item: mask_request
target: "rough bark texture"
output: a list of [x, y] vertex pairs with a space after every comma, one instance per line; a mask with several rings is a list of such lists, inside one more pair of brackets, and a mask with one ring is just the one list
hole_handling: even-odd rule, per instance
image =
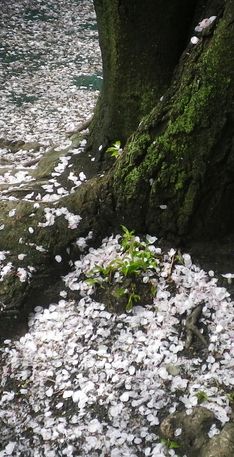
[[137, 126], [143, 115], [147, 114], [154, 106], [164, 92], [169, 83], [174, 68], [178, 61], [187, 39], [188, 29], [194, 12], [195, 0], [149, 0], [143, 4], [141, 0], [94, 0], [97, 17], [103, 64], [103, 89], [97, 105], [96, 112], [90, 130], [90, 143], [94, 149], [101, 145], [105, 146], [115, 140], [120, 140], [124, 143]]
[[[220, 235], [232, 230], [234, 219], [234, 164], [233, 133], [234, 121], [233, 102], [234, 84], [233, 79], [234, 63], [233, 58], [234, 30], [234, 15], [233, 0], [226, 2], [224, 13], [207, 36], [203, 36], [195, 47], [190, 44], [183, 56], [173, 84], [160, 104], [146, 117], [128, 143], [122, 158], [118, 162], [114, 175], [114, 191], [118, 213], [125, 218], [125, 223], [140, 230], [183, 237], [189, 232], [197, 236]], [[161, 210], [160, 205], [166, 205], [167, 209]]]

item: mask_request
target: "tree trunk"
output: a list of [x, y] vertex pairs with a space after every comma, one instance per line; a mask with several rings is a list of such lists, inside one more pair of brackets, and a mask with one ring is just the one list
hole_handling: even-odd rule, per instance
[[142, 0], [94, 0], [97, 17], [100, 43], [102, 53], [103, 69], [103, 88], [97, 106], [90, 132], [89, 143], [95, 151], [101, 145], [105, 147], [115, 140], [120, 140], [124, 144], [129, 136], [136, 128], [143, 116], [153, 108], [166, 89], [170, 81], [174, 67], [177, 63], [186, 43], [188, 31], [194, 11], [195, 0], [148, 0], [142, 4]]
[[189, 45], [182, 57], [180, 65], [172, 85], [161, 103], [146, 117], [137, 131], [128, 142], [125, 152], [117, 165], [114, 175], [114, 190], [118, 212], [124, 218], [127, 225], [137, 226], [140, 230], [154, 232], [168, 236], [173, 235], [183, 237], [189, 234], [195, 237], [220, 235], [232, 230], [234, 219], [234, 157], [233, 142], [234, 120], [233, 102], [234, 84], [233, 76], [234, 66], [233, 52], [234, 36], [234, 15], [233, 0], [225, 2], [225, 11], [206, 36], [200, 36], [197, 46]]
[[[161, 236], [183, 240], [189, 237], [203, 238], [227, 233], [233, 230], [234, 216], [234, 160], [233, 137], [234, 118], [233, 105], [234, 86], [233, 75], [234, 15], [233, 0], [221, 1], [223, 8], [212, 28], [200, 37], [196, 45], [189, 44], [182, 56], [173, 80], [162, 101], [157, 103], [159, 80], [158, 74], [155, 84], [154, 108], [144, 118], [134, 134], [130, 137], [122, 154], [104, 176], [91, 178], [75, 192], [55, 205], [43, 204], [35, 209], [33, 202], [2, 201], [0, 208], [0, 224], [6, 224], [0, 235], [0, 250], [9, 251], [8, 255], [13, 267], [0, 284], [0, 304], [3, 310], [29, 303], [35, 306], [35, 298], [43, 288], [45, 283], [60, 277], [69, 266], [68, 247], [74, 259], [80, 255], [79, 250], [74, 243], [78, 236], [86, 236], [90, 230], [94, 230], [94, 240], [119, 229], [120, 223], [139, 232], [154, 233]], [[127, 103], [129, 95], [128, 88], [124, 99], [124, 69], [122, 65], [116, 72], [114, 60], [115, 84], [110, 96], [111, 83], [105, 81], [101, 98], [107, 104], [105, 113], [113, 113], [109, 127], [123, 124], [114, 124], [114, 96], [117, 102], [118, 89], [121, 103], [125, 100], [123, 112], [135, 114], [135, 105]], [[45, 206], [54, 208], [67, 207], [69, 211], [80, 215], [82, 219], [76, 230], [69, 229], [63, 216], [58, 217], [54, 226], [42, 227]], [[123, 51], [127, 35], [118, 35], [118, 41], [105, 42], [106, 50], [101, 50], [105, 56], [118, 46]], [[18, 274], [18, 267], [36, 267], [29, 284], [20, 282]], [[96, 8], [103, 12], [105, 22], [110, 12], [100, 9], [110, 3], [96, 1]], [[209, 14], [216, 15], [216, 0], [209, 2]], [[139, 26], [139, 41], [143, 40], [144, 28], [139, 17], [142, 30]], [[106, 63], [105, 78], [111, 70], [111, 60]], [[25, 260], [19, 260], [18, 255], [22, 253], [22, 238], [25, 256]], [[133, 78], [134, 91], [137, 85], [138, 68]], [[16, 207], [16, 218], [9, 217], [9, 211]], [[101, 127], [103, 120], [98, 110], [94, 124], [99, 119]], [[170, 68], [164, 74], [169, 75], [178, 58], [178, 54]], [[148, 62], [150, 67], [152, 56], [148, 42]], [[154, 22], [150, 16], [148, 28], [154, 29]], [[34, 245], [45, 247], [46, 252], [39, 252]], [[139, 84], [142, 83], [143, 70], [139, 69]], [[118, 5], [128, 5], [114, 0], [109, 5]], [[134, 122], [124, 134], [123, 139], [134, 127]], [[54, 258], [61, 255], [63, 262], [58, 264]], [[133, 31], [137, 28], [137, 16], [135, 14]], [[117, 130], [113, 130], [112, 139], [117, 135]], [[147, 53], [143, 64], [147, 67]], [[146, 11], [151, 12], [143, 7], [146, 22]], [[105, 123], [110, 118], [105, 114]], [[137, 112], [138, 122], [141, 111]], [[95, 141], [99, 141], [98, 131]], [[178, 53], [181, 45], [177, 44]], [[103, 125], [104, 137], [106, 131]]]

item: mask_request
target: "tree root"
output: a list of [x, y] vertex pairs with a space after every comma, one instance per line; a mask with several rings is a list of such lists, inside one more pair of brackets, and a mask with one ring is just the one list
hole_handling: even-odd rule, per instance
[[191, 346], [193, 339], [194, 335], [195, 336], [200, 340], [203, 345], [203, 346], [207, 347], [208, 344], [205, 338], [202, 334], [197, 326], [197, 324], [200, 318], [202, 311], [203, 306], [204, 305], [200, 304], [196, 306], [189, 316], [187, 318], [185, 323], [186, 335], [186, 339], [185, 346], [187, 349]]
[[85, 121], [79, 125], [78, 124], [77, 128], [69, 132], [67, 132], [67, 136], [70, 137], [75, 134], [79, 133], [87, 129], [90, 125], [93, 118], [93, 117], [94, 116], [90, 117]]

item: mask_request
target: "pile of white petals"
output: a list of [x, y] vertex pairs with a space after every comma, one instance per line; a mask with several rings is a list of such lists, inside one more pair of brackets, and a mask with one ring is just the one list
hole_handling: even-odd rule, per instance
[[[160, 441], [157, 427], [160, 423], [162, 412], [173, 413], [182, 405], [189, 415], [198, 402], [197, 392], [204, 391], [208, 399], [202, 405], [213, 411], [221, 426], [229, 420], [230, 413], [229, 399], [225, 392], [234, 388], [232, 359], [234, 349], [233, 304], [225, 288], [219, 287], [212, 271], [207, 273], [193, 264], [188, 254], [183, 255], [183, 264], [174, 264], [172, 272], [170, 266], [175, 253], [174, 249], [163, 255], [158, 247], [153, 246], [158, 260], [158, 266], [155, 276], [157, 283], [157, 293], [153, 303], [134, 307], [132, 312], [119, 315], [108, 312], [103, 304], [93, 300], [93, 289], [84, 279], [86, 273], [96, 265], [105, 265], [121, 253], [120, 236], [105, 239], [99, 249], [92, 248], [78, 260], [72, 270], [64, 279], [65, 285], [60, 292], [62, 299], [45, 309], [37, 306], [30, 316], [28, 333], [17, 341], [7, 339], [2, 347], [0, 416], [1, 430], [0, 434], [2, 446], [0, 456], [8, 455], [48, 457], [67, 456], [132, 456], [177, 456], [176, 451], [167, 449]], [[184, 350], [185, 344], [184, 321], [198, 303], [203, 303], [202, 322], [207, 329], [208, 347], [189, 355]], [[82, 298], [78, 301], [66, 300], [69, 289], [80, 291]], [[214, 423], [209, 431], [210, 438], [220, 431]], [[85, 246], [90, 235], [77, 241], [77, 245]], [[175, 440], [184, 431], [176, 430]], [[171, 280], [174, 284], [174, 292], [170, 291]]]

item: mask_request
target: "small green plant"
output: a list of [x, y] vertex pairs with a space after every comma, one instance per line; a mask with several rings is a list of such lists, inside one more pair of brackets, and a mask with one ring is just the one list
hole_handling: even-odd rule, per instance
[[134, 248], [132, 247], [138, 247], [140, 244], [140, 242], [137, 242], [136, 238], [134, 235], [134, 231], [130, 231], [123, 225], [121, 225], [121, 230], [122, 228], [123, 234], [121, 240], [121, 246], [123, 247], [124, 251], [130, 251]]
[[125, 258], [123, 263], [120, 267], [120, 271], [123, 275], [123, 276], [127, 277], [131, 275], [137, 275], [141, 273], [141, 272], [145, 272], [149, 269], [153, 269], [157, 267], [157, 263], [150, 252], [136, 251], [130, 256]]
[[123, 267], [122, 272], [124, 276], [134, 273], [143, 272], [148, 269], [152, 269], [156, 268], [157, 264], [154, 254], [150, 251], [149, 247], [149, 243], [139, 240], [139, 238], [135, 236], [133, 231], [129, 231], [126, 227], [122, 225], [121, 227], [123, 231], [121, 242], [122, 249], [126, 254], [125, 259], [126, 261]]
[[134, 285], [131, 285], [130, 290], [127, 288], [125, 288], [125, 289], [121, 287], [115, 288], [113, 292], [112, 291], [112, 295], [118, 299], [125, 298], [127, 302], [125, 307], [126, 311], [131, 311], [134, 305], [135, 304], [140, 301], [140, 296], [136, 293]]
[[118, 272], [124, 277], [136, 276], [143, 272], [157, 267], [157, 261], [153, 253], [150, 251], [146, 242], [140, 242], [138, 238], [134, 236], [134, 232], [129, 231], [123, 225], [122, 228], [124, 232], [121, 240], [121, 244], [123, 252], [122, 256], [115, 259], [105, 266], [98, 265], [89, 272], [87, 282], [90, 284], [94, 284], [101, 280], [94, 277], [97, 275], [101, 276], [103, 280], [110, 281], [112, 280], [115, 273]]
[[[158, 264], [154, 254], [149, 248], [150, 242], [148, 241], [140, 241], [140, 239], [134, 235], [134, 232], [129, 230], [124, 226], [122, 226], [123, 233], [120, 241], [121, 249], [120, 255], [105, 266], [101, 265], [98, 265], [89, 272], [88, 271], [86, 282], [91, 285], [107, 283], [113, 286], [115, 284], [115, 279], [116, 275], [125, 284], [124, 280], [127, 279], [127, 287], [116, 287], [114, 290], [112, 295], [118, 299], [119, 298], [126, 297], [126, 311], [130, 311], [136, 303], [138, 303], [140, 299], [136, 286], [136, 279], [144, 273], [151, 270], [155, 270]], [[155, 295], [156, 288], [155, 285], [153, 289]]]
[[110, 154], [112, 158], [113, 157], [116, 158], [116, 159], [120, 157], [120, 156], [122, 152], [121, 143], [119, 140], [114, 142], [112, 146], [107, 149], [106, 152]]
[[96, 277], [98, 278], [93, 277], [96, 275], [101, 276], [106, 282], [108, 281], [110, 282], [111, 281], [116, 270], [116, 262], [115, 260], [111, 262], [106, 266], [99, 266], [99, 265], [93, 268], [88, 274], [88, 276], [95, 279], [96, 281], [96, 283], [100, 282], [100, 278]]
[[181, 251], [178, 251], [175, 257], [175, 262], [178, 264], [182, 264], [183, 266], [184, 262], [184, 261], [181, 253], [179, 252]]
[[209, 399], [207, 394], [203, 391], [199, 391], [195, 394], [198, 400], [199, 405], [200, 404], [206, 401], [208, 401], [208, 399]]
[[234, 402], [234, 391], [233, 391], [229, 393], [228, 392], [227, 396], [230, 402]]
[[128, 290], [121, 287], [117, 287], [119, 288], [115, 288], [115, 290], [113, 292], [113, 296], [114, 296], [119, 299], [126, 295], [126, 294], [128, 291]]
[[155, 285], [151, 285], [151, 289], [150, 289], [152, 297], [155, 297], [157, 293], [157, 286]]
[[136, 288], [135, 284], [133, 284], [131, 285], [131, 289], [128, 293], [128, 301], [126, 305], [126, 311], [131, 311], [134, 305], [138, 303], [140, 299], [140, 297], [136, 292], [135, 290]]
[[88, 278], [85, 280], [87, 284], [92, 286], [96, 284], [100, 284], [100, 280], [97, 278], [89, 277], [91, 278]]
[[161, 439], [161, 441], [160, 442], [165, 445], [168, 449], [177, 449], [181, 447], [179, 443], [175, 441], [168, 439]]

